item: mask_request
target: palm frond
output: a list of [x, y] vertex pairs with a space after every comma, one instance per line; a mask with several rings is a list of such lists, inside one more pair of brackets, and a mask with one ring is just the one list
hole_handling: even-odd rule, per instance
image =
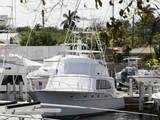
[[71, 16], [71, 10], [68, 11], [68, 16]]
[[61, 26], [68, 23], [68, 20], [65, 20], [61, 22], [60, 26]]
[[68, 18], [68, 15], [67, 14], [63, 14], [63, 17]]
[[74, 11], [72, 12], [71, 12], [70, 16], [74, 17], [76, 14], [76, 12]]

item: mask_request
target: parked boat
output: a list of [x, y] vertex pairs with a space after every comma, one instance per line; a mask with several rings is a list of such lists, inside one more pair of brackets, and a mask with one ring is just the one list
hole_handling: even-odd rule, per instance
[[16, 54], [7, 53], [6, 55], [2, 55], [1, 53], [0, 59], [1, 63], [0, 61], [0, 99], [3, 100], [9, 100], [13, 101], [22, 100], [28, 100], [28, 91], [32, 88], [28, 88], [31, 86], [26, 78], [26, 74], [31, 71], [36, 69], [41, 66], [41, 64], [30, 60], [21, 56], [20, 56]]
[[126, 67], [121, 70], [121, 71], [116, 73], [115, 75], [117, 86], [118, 87], [124, 86], [129, 87], [129, 79], [132, 78], [135, 83], [135, 80], [139, 80], [142, 79], [147, 82], [148, 81], [152, 78], [154, 82], [157, 82], [160, 81], [156, 78], [152, 76], [158, 76], [157, 74], [157, 70], [152, 70], [140, 68], [138, 66], [140, 58], [136, 57], [129, 57], [124, 59]]
[[[49, 76], [47, 83], [43, 89], [37, 89], [31, 92], [33, 96], [36, 96], [37, 100], [41, 102], [41, 107], [51, 109], [60, 109], [60, 113], [55, 113], [50, 110], [46, 111], [45, 116], [65, 116], [93, 114], [98, 113], [105, 112], [109, 109], [119, 109], [124, 107], [124, 101], [122, 97], [121, 98], [115, 88], [114, 79], [109, 76], [107, 67], [106, 62], [102, 59], [97, 59], [95, 54], [101, 54], [103, 51], [97, 51], [89, 50], [82, 48], [82, 44], [80, 44], [80, 36], [77, 45], [71, 48], [75, 48], [64, 52], [59, 60], [55, 70], [57, 72]], [[35, 81], [32, 79], [32, 83]]]

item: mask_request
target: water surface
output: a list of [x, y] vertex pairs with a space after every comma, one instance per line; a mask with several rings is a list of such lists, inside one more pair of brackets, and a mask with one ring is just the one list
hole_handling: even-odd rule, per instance
[[100, 115], [89, 117], [78, 118], [78, 117], [71, 120], [160, 120], [160, 119], [157, 118], [159, 117], [147, 116], [137, 115], [133, 114], [119, 113], [105, 113], [107, 114]]

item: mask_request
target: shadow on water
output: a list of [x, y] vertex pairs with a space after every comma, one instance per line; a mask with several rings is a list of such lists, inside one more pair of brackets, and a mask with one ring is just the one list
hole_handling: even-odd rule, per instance
[[105, 114], [93, 116], [81, 116], [66, 118], [60, 119], [63, 120], [160, 120], [158, 117], [148, 116], [131, 114], [121, 113], [107, 113]]

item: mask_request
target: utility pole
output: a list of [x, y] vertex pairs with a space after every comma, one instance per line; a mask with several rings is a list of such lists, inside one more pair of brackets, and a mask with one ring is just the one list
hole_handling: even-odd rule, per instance
[[112, 0], [112, 5], [113, 3], [112, 8], [112, 17], [114, 21], [115, 14], [114, 12], [115, 12], [114, 0]]
[[42, 17], [42, 26], [45, 27], [45, 7], [46, 3], [45, 0], [41, 0], [42, 2], [42, 6], [43, 4], [42, 9], [42, 13], [41, 11]]
[[135, 25], [134, 26], [135, 22], [134, 15], [133, 13], [132, 24], [132, 41], [131, 46], [133, 47], [134, 38], [135, 32], [135, 27], [134, 29]]
[[14, 0], [14, 15], [15, 13], [14, 18], [14, 24], [16, 28], [17, 25], [16, 21], [17, 13], [17, 0]]
[[11, 26], [13, 30], [14, 24], [14, 8], [13, 10], [14, 6], [14, 0], [12, 0], [12, 1], [11, 5], [12, 3], [11, 8]]

